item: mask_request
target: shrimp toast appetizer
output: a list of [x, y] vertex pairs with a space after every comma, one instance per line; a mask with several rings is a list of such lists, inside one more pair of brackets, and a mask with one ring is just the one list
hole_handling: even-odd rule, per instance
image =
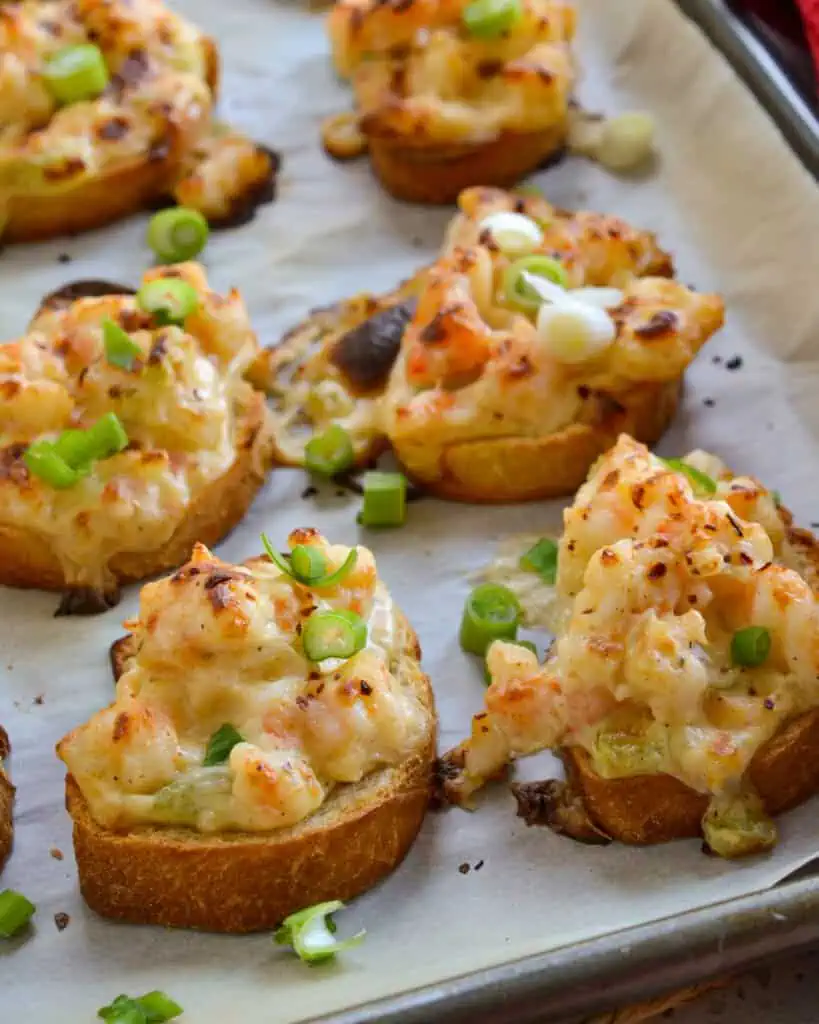
[[225, 298], [210, 291], [203, 269], [194, 263], [149, 271], [136, 295], [99, 282], [86, 282], [47, 299], [22, 339], [0, 346], [0, 584], [64, 591], [63, 611], [100, 611], [116, 600], [119, 584], [170, 569], [186, 560], [196, 539], [216, 544], [242, 517], [264, 478], [270, 455], [270, 424], [264, 396], [243, 379], [259, 348], [242, 299], [235, 290]]
[[270, 397], [275, 460], [284, 465], [305, 465], [305, 447], [313, 436], [324, 434], [330, 427], [340, 427], [350, 440], [349, 461], [345, 468], [365, 466], [387, 446], [381, 427], [379, 402], [400, 348], [401, 338], [415, 308], [415, 298], [422, 278], [422, 271], [387, 294], [378, 296], [366, 293], [312, 312], [305, 321], [289, 331], [276, 346], [262, 351], [249, 372], [249, 379]]
[[461, 211], [448, 232], [444, 253], [426, 275], [383, 401], [382, 424], [396, 456], [416, 483], [442, 497], [472, 502], [512, 502], [557, 496], [577, 490], [593, 461], [625, 431], [650, 444], [659, 438], [676, 412], [683, 373], [700, 348], [723, 323], [723, 301], [716, 295], [698, 294], [671, 279], [671, 262], [651, 234], [633, 229], [615, 216], [558, 211], [543, 199], [481, 188], [467, 190], [459, 199]]
[[483, 0], [338, 0], [329, 15], [328, 26], [336, 71], [353, 85], [359, 146], [350, 150], [350, 127], [334, 119], [325, 126], [325, 148], [341, 159], [366, 147], [374, 172], [388, 192], [400, 199], [431, 204], [453, 203], [461, 190], [475, 184], [510, 186], [563, 150], [567, 136], [569, 106], [576, 75], [571, 48], [575, 30], [575, 9], [567, 0], [504, 0], [490, 5]]
[[439, 770], [442, 791], [451, 802], [468, 803], [472, 793], [517, 756], [548, 748], [562, 754], [569, 780], [515, 786], [520, 812], [526, 819], [588, 841], [646, 844], [702, 835], [710, 851], [728, 858], [769, 850], [778, 840], [773, 817], [809, 799], [819, 788], [819, 663], [819, 546], [813, 536], [792, 526], [791, 516], [756, 479], [731, 474], [719, 460], [701, 451], [666, 463], [625, 435], [595, 466], [566, 514], [558, 551], [554, 643], [543, 664], [523, 646], [493, 642], [486, 657], [491, 678], [484, 711], [474, 716], [471, 737], [444, 757]]
[[12, 809], [14, 793], [14, 788], [5, 770], [4, 763], [9, 754], [9, 744], [8, 737], [4, 729], [0, 725], [0, 870], [1, 870], [11, 850], [13, 834]]
[[356, 896], [393, 871], [409, 849], [425, 816], [434, 757], [436, 728], [432, 692], [419, 664], [420, 650], [414, 632], [387, 592], [368, 549], [329, 545], [314, 529], [291, 533], [289, 559], [273, 553], [238, 566], [224, 563], [198, 544], [190, 561], [171, 576], [143, 586], [138, 617], [125, 625], [131, 632], [114, 646], [113, 659], [118, 678], [115, 702], [61, 740], [57, 752], [68, 768], [67, 805], [74, 822], [74, 842], [82, 894], [89, 906], [105, 917], [230, 933], [270, 929], [292, 912], [311, 904]]
[[277, 163], [268, 151], [213, 122], [213, 109], [218, 81], [218, 55], [214, 42], [158, 0], [20, 0], [0, 6], [0, 232], [3, 242], [29, 241], [92, 229], [167, 199], [196, 208], [214, 224], [242, 218], [254, 204], [269, 198]]

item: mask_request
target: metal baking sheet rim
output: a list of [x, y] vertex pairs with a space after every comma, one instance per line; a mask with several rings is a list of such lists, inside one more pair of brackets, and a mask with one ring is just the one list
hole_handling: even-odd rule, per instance
[[[687, 913], [680, 916], [464, 976], [391, 999], [380, 1000], [337, 1014], [315, 1018], [312, 1024], [450, 1024], [542, 1024], [547, 1021], [581, 1021], [590, 1015], [687, 987], [783, 953], [801, 950], [819, 941], [819, 877], [784, 882], [765, 892]], [[753, 91], [809, 171], [819, 180], [819, 121], [760, 42], [720, 0], [677, 0], [678, 6], [699, 25]]]
[[743, 79], [773, 119], [793, 149], [810, 172], [819, 180], [819, 119], [760, 41], [738, 16], [730, 11], [723, 0], [675, 0], [680, 9], [700, 27]]
[[591, 1015], [662, 995], [749, 967], [781, 954], [798, 951], [819, 942], [819, 877], [803, 877], [809, 866], [772, 889], [635, 928], [618, 931], [601, 938], [474, 973], [397, 997], [372, 1002], [337, 1014], [313, 1018], [311, 1024], [491, 1024], [544, 1024], [548, 1021], [581, 1022]]

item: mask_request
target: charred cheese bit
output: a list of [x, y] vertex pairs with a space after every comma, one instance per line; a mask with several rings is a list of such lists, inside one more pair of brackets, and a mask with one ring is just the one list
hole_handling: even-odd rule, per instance
[[383, 136], [415, 146], [489, 142], [505, 132], [534, 133], [567, 125], [568, 105], [575, 78], [571, 46], [575, 31], [575, 7], [564, 0], [521, 0], [521, 16], [501, 34], [488, 40], [471, 34], [464, 22], [465, 0], [391, 0], [387, 4], [370, 0], [340, 0], [330, 14], [328, 26], [336, 69], [352, 83], [362, 132], [366, 136]]
[[[130, 294], [78, 299], [67, 306], [42, 310], [24, 337], [0, 347], [0, 527], [35, 530], [58, 556], [68, 583], [105, 587], [108, 562], [120, 552], [151, 550], [166, 542], [205, 487], [233, 465], [242, 415], [255, 395], [243, 376], [260, 349], [241, 298], [236, 291], [223, 298], [210, 291], [203, 270], [193, 263], [148, 272], [146, 282], [167, 276], [186, 281], [197, 293], [199, 307], [183, 326], [158, 326]], [[54, 440], [63, 430], [88, 427], [112, 410], [121, 419], [130, 443], [127, 449], [98, 463], [72, 487], [58, 491], [28, 472], [22, 458], [27, 447], [36, 440]], [[129, 370], [106, 359], [103, 325], [107, 319], [121, 327], [140, 354]]]
[[[144, 823], [183, 825], [205, 831], [268, 831], [296, 823], [318, 809], [338, 784], [359, 781], [377, 768], [400, 762], [414, 749], [425, 727], [425, 712], [397, 677], [404, 639], [391, 598], [378, 578], [372, 553], [359, 546], [355, 568], [336, 586], [314, 589], [296, 582], [265, 557], [238, 566], [221, 561], [199, 544], [190, 562], [168, 577], [143, 587], [138, 618], [128, 622], [137, 652], [118, 682], [115, 703], [63, 738], [57, 750], [88, 801], [93, 817], [107, 828]], [[318, 667], [307, 660], [300, 638], [303, 625], [313, 613], [352, 610], [367, 622], [367, 645], [345, 662]], [[289, 537], [289, 546], [312, 545], [322, 553], [331, 571], [344, 564], [351, 549], [329, 543], [314, 530], [296, 530]], [[229, 722], [241, 737], [220, 764], [203, 764], [210, 737]]]
[[[492, 677], [484, 712], [474, 717], [472, 736], [448, 757], [460, 770], [449, 787], [453, 799], [464, 800], [514, 756], [566, 745], [582, 745], [591, 755], [597, 772], [607, 778], [650, 771], [669, 773], [699, 792], [713, 796], [715, 809], [745, 793], [744, 775], [755, 753], [789, 719], [819, 704], [819, 608], [810, 582], [782, 562], [789, 560], [784, 528], [787, 522], [769, 491], [750, 478], [736, 478], [705, 453], [693, 453], [691, 461], [714, 471], [717, 491], [707, 498], [695, 495], [690, 478], [654, 457], [644, 446], [624, 435], [593, 469], [565, 517], [558, 559], [557, 598], [566, 608], [555, 643], [544, 665], [515, 645], [494, 644], [488, 660]], [[733, 635], [750, 626], [765, 628], [771, 639], [770, 656], [753, 669], [736, 663], [731, 654]]]

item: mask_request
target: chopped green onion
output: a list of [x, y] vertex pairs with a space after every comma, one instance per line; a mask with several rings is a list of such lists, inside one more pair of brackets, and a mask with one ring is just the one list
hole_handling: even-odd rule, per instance
[[351, 468], [355, 460], [353, 444], [349, 433], [338, 424], [333, 424], [322, 433], [314, 435], [305, 446], [305, 467], [311, 472], [325, 476], [334, 476]]
[[109, 79], [108, 71], [103, 54], [99, 47], [90, 43], [66, 47], [58, 51], [45, 62], [42, 74], [48, 90], [57, 103], [64, 105], [96, 98], [105, 90]]
[[520, 568], [537, 573], [547, 584], [554, 584], [556, 580], [558, 557], [558, 546], [555, 541], [548, 538], [544, 538], [540, 540], [521, 557], [519, 563]]
[[291, 573], [300, 581], [310, 583], [327, 575], [327, 559], [321, 550], [314, 546], [308, 545], [297, 545], [293, 548], [290, 558]]
[[665, 459], [664, 462], [669, 468], [686, 476], [696, 492], [710, 496], [716, 493], [717, 489], [717, 482], [705, 473], [690, 465], [681, 459]]
[[518, 600], [512, 591], [502, 585], [487, 583], [478, 586], [469, 594], [465, 606], [460, 631], [460, 643], [463, 650], [484, 657], [491, 642], [497, 639], [515, 642], [521, 615], [521, 609]]
[[135, 361], [142, 356], [142, 351], [123, 328], [110, 319], [105, 319], [102, 324], [104, 348], [107, 362], [128, 371], [132, 369]]
[[326, 612], [317, 612], [311, 615], [304, 625], [302, 633], [302, 643], [306, 657], [311, 661], [317, 663], [329, 658], [348, 659], [366, 646], [367, 640], [367, 625], [364, 619], [352, 611], [344, 610], [335, 610]]
[[183, 1014], [182, 1007], [161, 991], [154, 991], [136, 999], [123, 995], [118, 996], [111, 1004], [98, 1010], [97, 1017], [115, 1024], [163, 1024]]
[[492, 39], [501, 36], [516, 24], [522, 17], [522, 8], [520, 0], [474, 0], [462, 11], [462, 19], [465, 27], [471, 36], [483, 39]]
[[181, 207], [177, 207], [159, 211], [150, 220], [147, 231], [147, 243], [162, 263], [175, 263], [193, 259], [203, 250], [208, 239], [209, 229], [207, 220], [198, 210]]
[[53, 444], [54, 451], [69, 467], [79, 473], [89, 471], [91, 462], [96, 458], [96, 445], [88, 430], [69, 429], [62, 432]]
[[[261, 541], [270, 560], [286, 575], [300, 584], [314, 588], [323, 588], [336, 586], [348, 576], [357, 563], [358, 555], [356, 548], [351, 549], [347, 557], [340, 567], [331, 573], [326, 573], [326, 559], [317, 549], [307, 545], [296, 545], [289, 560], [281, 556], [273, 547], [266, 535], [262, 533]], [[321, 575], [308, 575], [305, 570], [312, 570], [317, 567], [319, 558], [321, 558], [324, 571]], [[316, 554], [307, 554], [308, 551]]]
[[782, 504], [782, 500], [781, 493], [777, 490], [771, 491], [771, 496], [777, 508], [779, 508]]
[[225, 763], [234, 747], [245, 740], [232, 724], [226, 722], [210, 736], [203, 762], [203, 767], [210, 767]]
[[406, 520], [406, 502], [407, 482], [402, 473], [372, 471], [365, 474], [363, 480], [363, 504], [359, 518], [360, 524], [371, 527], [401, 526]]
[[526, 313], [536, 313], [543, 304], [543, 299], [526, 280], [525, 274], [542, 278], [563, 289], [568, 286], [568, 279], [564, 266], [557, 260], [543, 255], [530, 255], [517, 260], [508, 267], [504, 274], [503, 291], [506, 303], [513, 308]]
[[28, 923], [37, 908], [21, 893], [8, 889], [0, 893], [0, 938], [11, 938], [22, 930]]
[[81, 475], [64, 461], [55, 449], [54, 443], [42, 439], [31, 444], [23, 454], [23, 460], [30, 473], [44, 481], [55, 489], [65, 489], [74, 486]]
[[764, 627], [747, 627], [734, 633], [731, 643], [731, 654], [733, 665], [747, 667], [757, 667], [764, 663], [770, 654], [771, 646], [771, 636], [769, 630]]
[[[530, 651], [538, 657], [538, 651], [536, 646], [532, 641], [524, 640], [515, 640], [514, 642], [516, 646], [522, 647]], [[487, 659], [485, 657], [484, 662], [484, 678], [487, 685], [491, 684], [492, 678]]]
[[312, 906], [288, 916], [274, 934], [274, 941], [278, 944], [289, 945], [303, 962], [313, 964], [332, 959], [337, 953], [361, 943], [366, 935], [365, 929], [345, 940], [337, 941], [334, 936], [336, 929], [330, 916], [343, 908], [344, 904], [340, 901], [331, 901]]
[[186, 281], [176, 278], [159, 278], [142, 285], [136, 296], [137, 303], [143, 311], [152, 314], [156, 323], [161, 326], [172, 324], [182, 325], [187, 317], [196, 311], [199, 305], [199, 296], [195, 288]]
[[100, 418], [87, 432], [90, 437], [94, 452], [94, 456], [98, 459], [106, 458], [123, 450], [128, 444], [128, 436], [118, 416], [113, 412], [109, 412]]

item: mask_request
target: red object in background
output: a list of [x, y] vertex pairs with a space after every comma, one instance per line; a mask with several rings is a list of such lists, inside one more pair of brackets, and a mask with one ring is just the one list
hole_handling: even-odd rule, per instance
[[817, 72], [819, 75], [819, 0], [740, 0], [734, 5], [755, 15], [791, 42], [803, 47], [806, 40], [812, 51]]

